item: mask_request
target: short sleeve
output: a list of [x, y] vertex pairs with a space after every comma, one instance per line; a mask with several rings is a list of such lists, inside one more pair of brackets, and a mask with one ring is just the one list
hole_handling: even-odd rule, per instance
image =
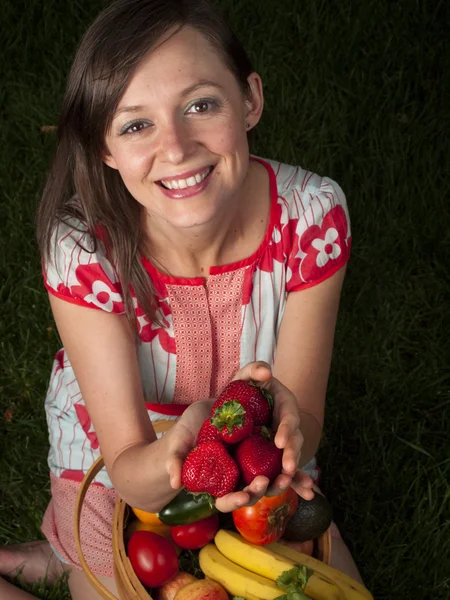
[[315, 176], [311, 178], [311, 184], [303, 188], [290, 190], [291, 198], [289, 213], [290, 247], [287, 260], [287, 267], [286, 288], [287, 292], [296, 291], [314, 286], [330, 277], [345, 265], [349, 259], [351, 246], [351, 236], [349, 216], [345, 195], [339, 185], [331, 179]]
[[125, 313], [121, 287], [118, 276], [110, 261], [107, 259], [103, 243], [98, 240], [96, 249], [94, 242], [85, 225], [75, 218], [71, 218], [59, 223], [52, 237], [50, 261], [43, 264], [44, 285], [51, 294], [63, 300], [87, 307], [103, 310], [112, 313], [121, 314]]

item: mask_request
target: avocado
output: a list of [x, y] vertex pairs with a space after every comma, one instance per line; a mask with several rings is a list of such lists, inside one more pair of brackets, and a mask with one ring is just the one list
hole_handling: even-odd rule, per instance
[[283, 538], [290, 541], [295, 541], [302, 542], [318, 538], [327, 530], [332, 521], [332, 511], [331, 506], [325, 497], [316, 492], [314, 498], [308, 502], [299, 496], [298, 501], [298, 505], [296, 511], [289, 521], [283, 534]]

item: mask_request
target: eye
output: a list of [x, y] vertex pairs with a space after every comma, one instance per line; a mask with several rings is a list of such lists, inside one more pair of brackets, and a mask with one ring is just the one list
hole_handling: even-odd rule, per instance
[[213, 111], [219, 107], [219, 101], [212, 99], [202, 99], [196, 101], [190, 105], [187, 111], [188, 114], [200, 114], [209, 113]]
[[151, 125], [150, 123], [141, 120], [137, 120], [127, 124], [120, 130], [120, 135], [133, 134], [138, 134]]

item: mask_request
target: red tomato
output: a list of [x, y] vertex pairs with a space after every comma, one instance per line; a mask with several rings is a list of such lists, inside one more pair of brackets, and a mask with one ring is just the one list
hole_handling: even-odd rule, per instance
[[214, 514], [205, 519], [189, 524], [171, 527], [171, 535], [174, 542], [183, 549], [197, 549], [206, 545], [214, 539], [214, 537], [220, 526], [218, 515]]
[[159, 535], [149, 531], [141, 530], [133, 533], [129, 541], [127, 549], [129, 558], [132, 566], [138, 578], [143, 584], [149, 587], [157, 587], [161, 586], [175, 575], [179, 571], [178, 558], [174, 547], [171, 542]]
[[277, 496], [269, 497], [264, 497], [252, 506], [245, 506], [233, 511], [233, 520], [236, 527], [244, 539], [256, 545], [263, 545], [275, 542], [282, 536], [289, 518], [294, 514], [298, 504], [298, 497], [296, 492], [292, 488], [288, 488], [285, 492]]

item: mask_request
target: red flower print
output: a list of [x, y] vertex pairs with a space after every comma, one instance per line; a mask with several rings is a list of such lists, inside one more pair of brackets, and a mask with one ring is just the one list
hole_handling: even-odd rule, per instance
[[139, 336], [142, 341], [148, 343], [153, 341], [157, 336], [162, 347], [165, 351], [169, 353], [176, 354], [176, 346], [175, 339], [169, 335], [165, 329], [154, 324], [149, 322], [146, 318], [147, 323], [142, 326], [140, 322]]
[[302, 282], [307, 283], [324, 279], [329, 271], [335, 271], [347, 261], [349, 254], [348, 225], [345, 213], [341, 206], [337, 205], [328, 212], [324, 218], [321, 226], [317, 225], [310, 226], [302, 235], [299, 242], [300, 252], [304, 255], [300, 262], [300, 277]]
[[124, 312], [124, 305], [122, 300], [120, 283], [112, 283], [111, 279], [106, 273], [100, 263], [90, 263], [92, 264], [79, 265], [76, 270], [76, 276], [80, 284], [79, 286], [71, 286], [71, 294], [75, 297], [81, 298], [86, 302], [106, 311], [121, 314]]
[[253, 277], [255, 269], [253, 266], [247, 268], [244, 274], [243, 286], [242, 299], [242, 303], [244, 306], [250, 303], [252, 293], [253, 289]]
[[99, 448], [99, 443], [95, 431], [91, 429], [92, 424], [87, 410], [85, 406], [81, 404], [75, 404], [74, 407], [78, 417], [80, 423], [86, 435], [90, 442], [92, 449], [95, 450]]

